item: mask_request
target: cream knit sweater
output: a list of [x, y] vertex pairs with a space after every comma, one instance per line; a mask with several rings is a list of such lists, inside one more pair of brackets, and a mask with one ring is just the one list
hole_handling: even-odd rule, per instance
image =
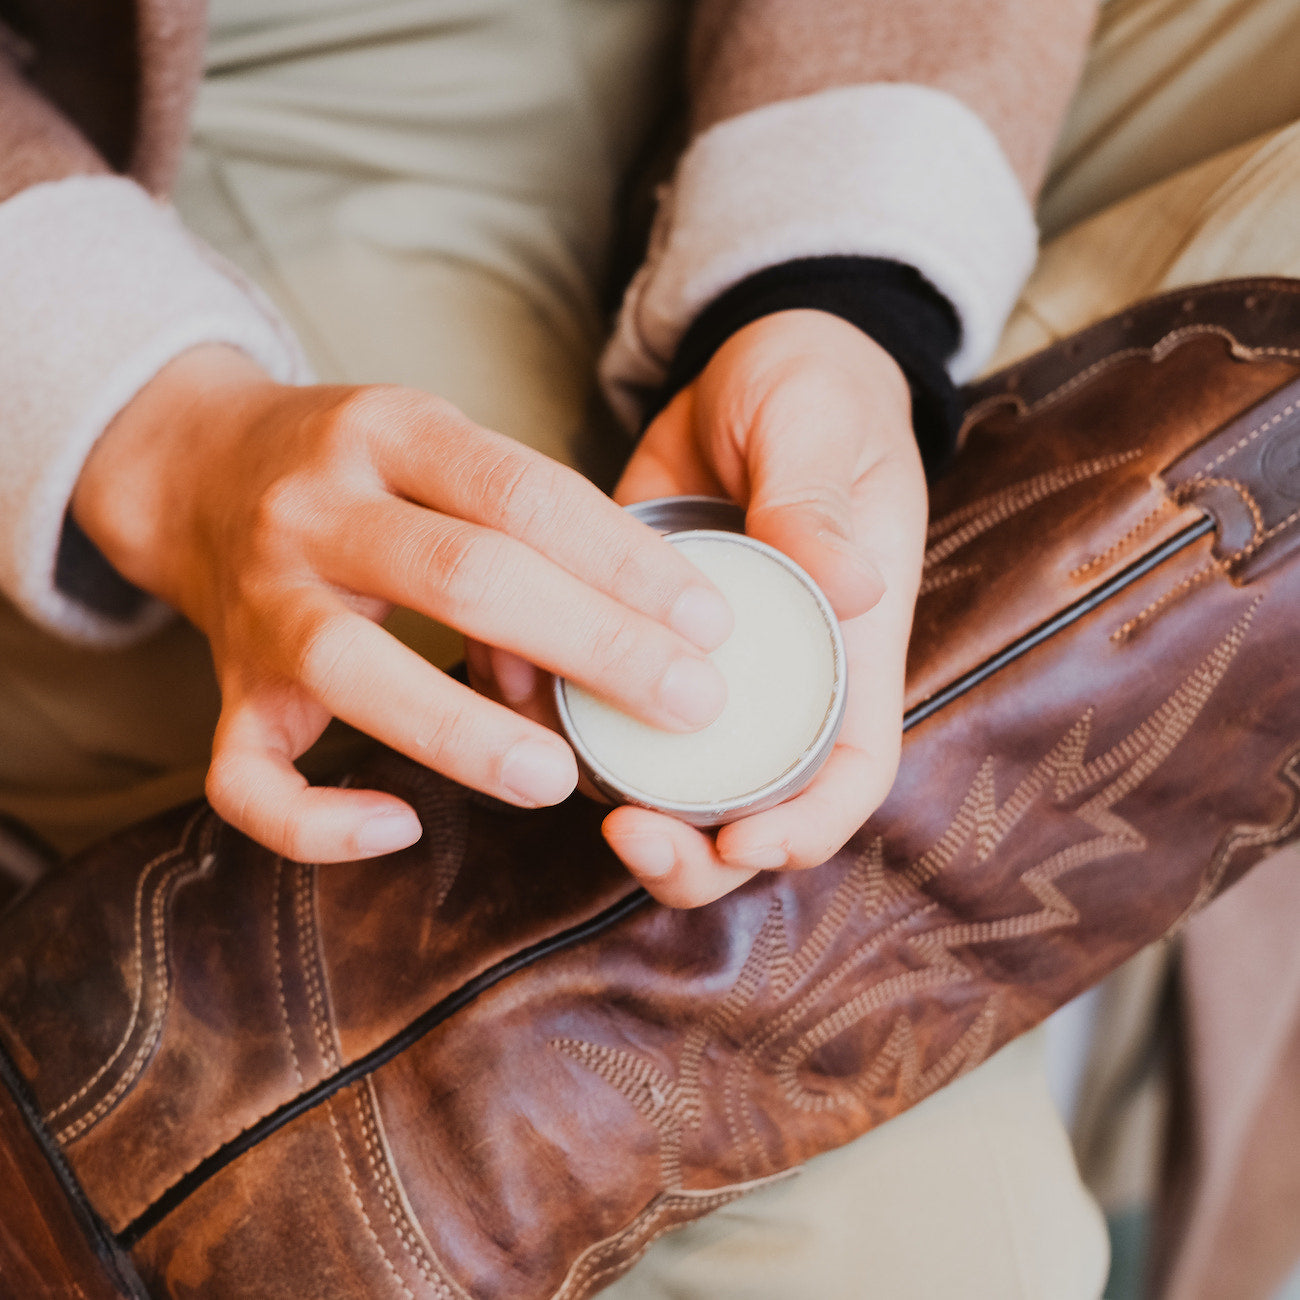
[[[797, 257], [837, 254], [886, 257], [915, 266], [954, 304], [963, 331], [952, 374], [960, 382], [986, 361], [1035, 254], [1036, 234], [1030, 205], [1086, 46], [1095, 0], [1040, 6], [1025, 0], [707, 0], [696, 5], [691, 60], [693, 136], [661, 201], [648, 256], [631, 285], [601, 371], [615, 409], [635, 424], [640, 392], [660, 382], [682, 333], [708, 301], [757, 270]], [[0, 590], [33, 620], [71, 639], [112, 646], [146, 633], [166, 612], [148, 604], [127, 620], [104, 617], [58, 591], [54, 566], [69, 500], [85, 457], [113, 416], [174, 356], [204, 341], [240, 346], [281, 383], [311, 378], [296, 340], [261, 294], [187, 232], [166, 203], [201, 66], [204, 24], [202, 0], [133, 0], [87, 0], [77, 8], [77, 31], [0, 32], [0, 498]]]

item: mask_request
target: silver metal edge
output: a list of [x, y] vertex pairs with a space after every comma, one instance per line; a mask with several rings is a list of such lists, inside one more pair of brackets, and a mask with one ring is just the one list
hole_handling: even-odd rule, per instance
[[[779, 562], [805, 586], [813, 596], [831, 635], [834, 678], [832, 696], [813, 742], [791, 766], [763, 786], [738, 799], [710, 804], [661, 801], [634, 787], [622, 784], [589, 752], [575, 725], [567, 703], [564, 678], [554, 678], [554, 697], [563, 730], [587, 776], [597, 788], [616, 801], [659, 811], [699, 828], [719, 826], [779, 805], [806, 786], [830, 755], [842, 725], [847, 695], [847, 662], [840, 625], [824, 593], [802, 567], [774, 547], [739, 531], [694, 528], [672, 532], [670, 538], [714, 537], [758, 550]], [[716, 501], [712, 498], [668, 498], [674, 500]]]

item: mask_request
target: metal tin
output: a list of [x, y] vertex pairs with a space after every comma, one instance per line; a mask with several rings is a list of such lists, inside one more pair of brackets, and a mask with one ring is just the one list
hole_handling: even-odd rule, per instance
[[833, 685], [823, 718], [811, 744], [776, 777], [743, 795], [721, 802], [678, 802], [658, 798], [625, 782], [593, 754], [577, 729], [567, 698], [567, 682], [555, 679], [555, 701], [564, 732], [589, 780], [614, 803], [626, 803], [661, 811], [700, 828], [723, 825], [785, 802], [810, 782], [833, 749], [842, 724], [847, 692], [847, 664], [840, 626], [825, 595], [807, 573], [784, 554], [744, 533], [745, 511], [730, 501], [700, 496], [678, 496], [642, 502], [628, 507], [628, 511], [667, 537], [684, 539], [725, 535], [726, 541], [760, 551], [792, 574], [813, 597], [828, 631], [833, 657]]

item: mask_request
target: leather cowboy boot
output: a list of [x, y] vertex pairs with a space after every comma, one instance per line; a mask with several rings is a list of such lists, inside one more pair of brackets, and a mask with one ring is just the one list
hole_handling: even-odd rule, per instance
[[424, 840], [385, 861], [321, 866], [279, 860], [193, 805], [128, 832], [50, 876], [0, 919], [0, 1043], [11, 1088], [7, 1131], [24, 1146], [29, 1181], [63, 1189], [63, 1209], [125, 1296], [230, 1298], [397, 1296], [578, 1300], [620, 1275], [654, 1239], [880, 1124], [973, 1066], [1202, 906], [1300, 826], [1300, 530], [1300, 281], [1236, 281], [1154, 299], [1014, 367], [975, 390], [962, 453], [939, 487], [912, 649], [904, 761], [889, 801], [837, 856], [815, 871], [765, 874], [707, 908], [672, 912], [633, 887], [599, 837], [600, 810], [581, 801], [525, 813], [468, 792], [386, 751], [350, 778], [409, 799], [424, 819]]

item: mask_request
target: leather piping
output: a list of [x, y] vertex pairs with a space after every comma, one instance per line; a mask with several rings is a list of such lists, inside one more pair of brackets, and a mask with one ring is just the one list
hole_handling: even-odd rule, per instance
[[493, 965], [411, 1021], [403, 1030], [306, 1091], [289, 1100], [222, 1145], [161, 1194], [157, 1200], [117, 1234], [118, 1245], [128, 1250], [223, 1167], [304, 1113], [377, 1070], [500, 981], [540, 959], [577, 944], [608, 929], [650, 901], [650, 895], [638, 888], [590, 919], [525, 948]]
[[[285, 1125], [398, 1056], [436, 1026], [502, 980], [542, 958], [575, 945], [608, 930], [652, 900], [644, 890], [638, 888], [591, 919], [523, 949], [491, 967], [414, 1019], [408, 1026], [371, 1051], [263, 1117], [193, 1167], [117, 1235], [117, 1243], [127, 1251], [220, 1170]], [[1213, 519], [1206, 514], [1106, 582], [911, 709], [904, 716], [903, 731], [911, 729], [1006, 666], [1079, 619], [1189, 545], [1215, 529]]]
[[150, 1300], [150, 1296], [123, 1247], [93, 1207], [63, 1154], [45, 1126], [34, 1098], [4, 1045], [0, 1041], [0, 1085], [8, 1091], [67, 1198], [68, 1203], [85, 1239], [101, 1262], [110, 1281], [129, 1300]]
[[941, 689], [906, 712], [903, 725], [904, 731], [924, 720], [1010, 663], [1101, 605], [1128, 586], [1198, 539], [1215, 530], [1214, 518], [1207, 514], [1184, 528], [1153, 551], [1141, 557], [1107, 581]]

